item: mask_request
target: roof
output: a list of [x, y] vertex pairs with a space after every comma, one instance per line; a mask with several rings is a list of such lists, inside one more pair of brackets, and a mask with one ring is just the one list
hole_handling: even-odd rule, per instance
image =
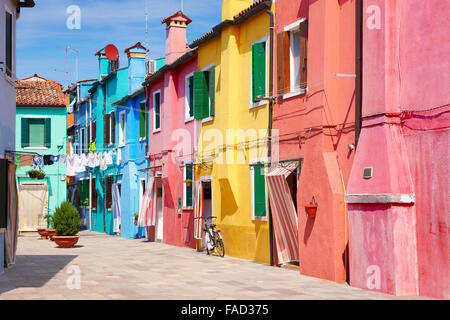
[[32, 77], [21, 80], [17, 80], [16, 93], [16, 106], [30, 106], [53, 107], [65, 107], [65, 98], [62, 89], [62, 85], [52, 80], [49, 80], [39, 77], [39, 80], [32, 80]]
[[234, 16], [232, 20], [225, 20], [220, 23], [212, 28], [213, 29], [201, 37], [193, 41], [189, 46], [190, 48], [194, 48], [198, 46], [219, 35], [222, 30], [226, 27], [232, 25], [236, 25], [241, 23], [251, 17], [264, 10], [269, 8], [272, 4], [272, 0], [259, 0], [251, 5]]
[[121, 106], [122, 104], [135, 97], [145, 92], [144, 89], [144, 87], [142, 87], [138, 89], [131, 94], [122, 98], [118, 100], [111, 104], [114, 105]]
[[164, 75], [165, 71], [176, 68], [178, 66], [197, 54], [197, 50], [195, 49], [187, 52], [171, 64], [167, 64], [165, 65], [154, 73], [146, 77], [146, 81], [141, 84], [144, 86], [146, 86], [153, 82], [159, 78], [163, 75]]
[[139, 47], [145, 50], [146, 50], [148, 49], [144, 47], [141, 43], [142, 42], [137, 42], [136, 44], [132, 46], [125, 49], [124, 52], [126, 53], [132, 49]]
[[185, 15], [184, 15], [182, 11], [179, 11], [174, 14], [166, 18], [161, 21], [161, 24], [163, 24], [171, 20], [180, 21], [186, 22], [186, 25], [190, 24], [193, 21]]

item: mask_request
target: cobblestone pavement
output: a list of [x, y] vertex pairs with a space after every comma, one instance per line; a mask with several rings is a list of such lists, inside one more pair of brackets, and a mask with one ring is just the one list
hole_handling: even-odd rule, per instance
[[[300, 275], [297, 269], [271, 267], [267, 265], [245, 260], [229, 257], [208, 256], [203, 252], [135, 239], [127, 239], [86, 231], [82, 231], [77, 247], [69, 249], [58, 248], [54, 242], [39, 239], [38, 235], [19, 236], [16, 265], [8, 269], [0, 277], [0, 299], [65, 299], [87, 300], [96, 299], [156, 299], [160, 300], [185, 299], [199, 300], [226, 299], [252, 300], [259, 299], [293, 299], [297, 300], [326, 299], [405, 299], [376, 292], [368, 291], [333, 282]], [[80, 272], [80, 289], [75, 288], [77, 283], [73, 279], [77, 266]], [[406, 299], [419, 299], [411, 296]]]

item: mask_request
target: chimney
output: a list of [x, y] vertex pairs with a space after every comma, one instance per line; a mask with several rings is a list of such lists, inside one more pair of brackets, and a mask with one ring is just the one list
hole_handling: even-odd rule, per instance
[[101, 78], [109, 74], [111, 70], [110, 62], [108, 58], [106, 57], [105, 52], [105, 48], [103, 48], [96, 53], [95, 52], [95, 56], [98, 56], [99, 66], [99, 73], [98, 80], [99, 80], [103, 79]]
[[146, 71], [145, 66], [145, 62], [147, 53], [147, 49], [139, 42], [132, 46], [128, 48], [123, 51], [127, 54], [128, 62], [128, 82], [129, 86], [128, 90], [129, 94], [131, 94], [142, 86], [141, 84], [145, 81], [145, 75]]
[[178, 12], [162, 20], [162, 24], [166, 23], [166, 64], [170, 64], [177, 60], [180, 57], [187, 51], [186, 46], [187, 46], [186, 31], [187, 26], [193, 21], [186, 16], [180, 11]]
[[252, 0], [223, 0], [222, 3], [222, 21], [227, 20], [233, 20], [234, 16], [236, 15], [243, 10], [246, 9], [254, 3], [254, 1]]

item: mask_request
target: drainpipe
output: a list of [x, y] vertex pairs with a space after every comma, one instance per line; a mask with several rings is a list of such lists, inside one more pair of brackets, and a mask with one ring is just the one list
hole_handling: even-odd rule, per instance
[[[89, 201], [89, 215], [90, 223], [89, 228], [92, 232], [92, 201]], [[93, 171], [89, 170], [89, 195], [93, 194], [92, 193], [92, 182], [91, 184], [92, 178], [92, 172]], [[92, 98], [90, 95], [89, 99], [90, 111], [90, 118], [92, 122]], [[92, 124], [90, 127], [90, 136], [92, 139]]]
[[363, 0], [357, 0], [356, 3], [356, 40], [356, 88], [355, 123], [355, 146], [357, 146], [361, 130], [362, 124], [362, 76], [363, 50], [362, 46], [363, 30]]
[[[274, 16], [272, 11], [268, 7], [265, 11], [270, 17], [270, 44], [269, 75], [269, 109], [268, 132], [268, 163], [271, 163], [272, 150], [271, 146], [272, 138], [272, 131], [273, 105], [274, 101], [273, 94], [273, 68], [274, 60], [273, 62], [274, 40]], [[270, 265], [273, 266], [274, 264], [274, 258], [273, 254], [274, 250], [274, 242], [272, 214], [269, 205], [269, 226], [270, 248]]]

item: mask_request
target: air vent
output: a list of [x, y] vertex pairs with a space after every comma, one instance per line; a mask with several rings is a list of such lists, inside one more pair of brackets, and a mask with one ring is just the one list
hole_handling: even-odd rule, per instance
[[368, 179], [372, 178], [373, 174], [373, 168], [371, 167], [366, 167], [365, 169], [364, 167], [363, 175], [364, 179]]
[[150, 60], [146, 61], [146, 74], [148, 75], [152, 74], [156, 72], [156, 61], [154, 60]]

